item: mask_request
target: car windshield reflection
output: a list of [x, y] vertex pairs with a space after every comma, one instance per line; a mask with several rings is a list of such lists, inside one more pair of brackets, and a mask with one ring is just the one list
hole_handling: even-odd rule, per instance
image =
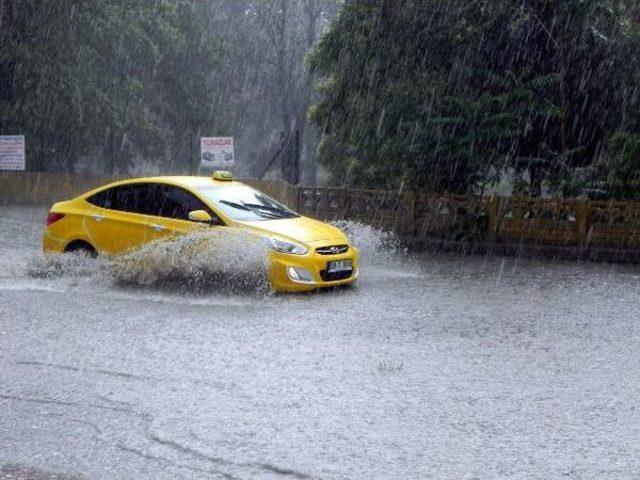
[[203, 187], [198, 189], [200, 193], [213, 203], [224, 213], [233, 220], [240, 221], [256, 221], [297, 218], [299, 215], [263, 193], [246, 186], [233, 185], [225, 187]]

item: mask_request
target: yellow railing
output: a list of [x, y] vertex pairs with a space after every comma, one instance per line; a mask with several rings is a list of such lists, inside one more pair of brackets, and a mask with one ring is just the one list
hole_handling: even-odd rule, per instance
[[640, 250], [640, 202], [597, 201], [558, 199], [537, 199], [510, 197], [479, 197], [429, 193], [400, 193], [383, 191], [351, 190], [328, 188], [303, 188], [299, 190], [299, 209], [302, 213], [324, 219], [351, 219], [395, 230], [402, 237], [413, 239], [428, 238], [467, 242], [496, 242], [529, 245], [626, 250]]

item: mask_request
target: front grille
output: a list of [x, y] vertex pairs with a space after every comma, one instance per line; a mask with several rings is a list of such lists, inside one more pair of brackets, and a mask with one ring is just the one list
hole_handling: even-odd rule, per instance
[[353, 274], [353, 270], [349, 271], [335, 272], [330, 273], [325, 270], [320, 271], [320, 275], [323, 281], [327, 282], [336, 281], [342, 280], [350, 278]]
[[349, 250], [349, 245], [335, 245], [337, 246], [332, 246], [320, 247], [316, 249], [316, 252], [322, 255], [332, 255], [343, 254]]

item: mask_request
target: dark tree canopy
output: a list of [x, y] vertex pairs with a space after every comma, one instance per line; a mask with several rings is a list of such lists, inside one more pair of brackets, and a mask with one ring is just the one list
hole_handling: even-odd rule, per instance
[[[71, 2], [55, 0], [0, 0], [0, 134], [27, 134], [27, 169], [57, 171], [143, 172], [153, 162], [160, 171], [187, 171], [197, 164], [199, 136], [236, 135], [244, 174], [259, 175], [281, 145], [280, 136], [300, 132], [303, 163], [313, 183], [315, 151], [338, 185], [479, 193], [507, 178], [521, 193], [639, 198], [640, 170], [634, 167], [640, 135], [640, 7], [632, 0], [272, 0], [92, 0]], [[318, 128], [310, 128], [305, 112], [315, 103], [309, 114]], [[321, 81], [317, 93], [312, 86], [319, 77]]]
[[311, 111], [312, 117], [325, 133], [320, 149], [320, 160], [332, 171], [335, 183], [388, 188], [403, 187], [455, 192], [475, 191], [496, 180], [509, 168], [528, 175], [530, 194], [540, 195], [544, 181], [559, 192], [569, 191], [573, 171], [590, 167], [608, 151], [611, 137], [618, 131], [638, 132], [638, 61], [637, 26], [630, 8], [622, 2], [602, 0], [569, 0], [561, 2], [546, 0], [498, 0], [471, 2], [460, 0], [354, 0], [347, 2], [340, 15], [311, 56], [311, 67], [326, 78], [320, 87], [322, 99]]

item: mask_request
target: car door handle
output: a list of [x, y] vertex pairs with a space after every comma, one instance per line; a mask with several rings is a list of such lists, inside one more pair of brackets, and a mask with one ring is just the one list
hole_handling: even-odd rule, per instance
[[92, 216], [95, 221], [99, 222], [103, 221], [106, 217], [102, 215], [94, 215]]
[[153, 224], [149, 227], [156, 231], [160, 232], [165, 230], [165, 227], [161, 225], [157, 224]]

